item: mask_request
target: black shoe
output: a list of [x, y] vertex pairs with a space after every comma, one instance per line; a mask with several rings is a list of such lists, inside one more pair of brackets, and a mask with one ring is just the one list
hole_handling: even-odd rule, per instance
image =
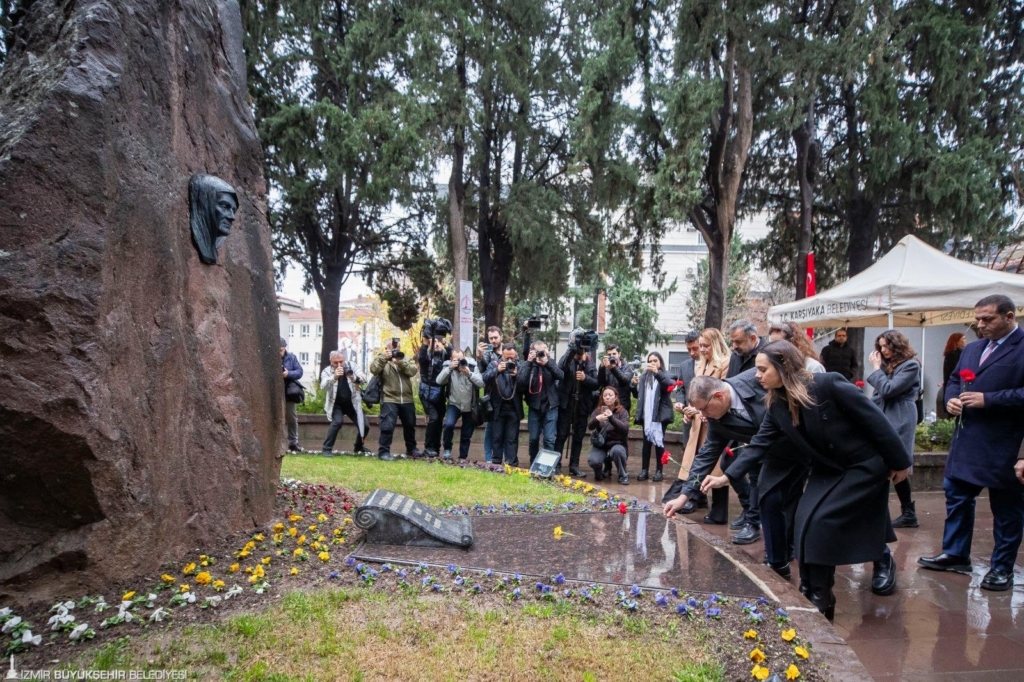
[[991, 569], [985, 575], [980, 585], [981, 588], [992, 591], [1005, 591], [1013, 587], [1013, 576], [1012, 572], [1001, 571], [996, 569]]
[[916, 514], [915, 503], [911, 502], [908, 506], [903, 508], [901, 516], [894, 520], [892, 523], [893, 528], [919, 528], [919, 523]]
[[697, 509], [700, 503], [696, 503], [693, 499], [689, 499], [680, 510], [680, 513], [685, 514], [689, 514], [694, 513]]
[[389, 452], [386, 452], [378, 454], [378, 458], [383, 461], [394, 461], [395, 457]]
[[647, 480], [649, 478], [648, 473], [649, 472], [645, 469], [640, 472], [636, 479], [638, 482]]
[[738, 518], [729, 523], [730, 530], [737, 531], [741, 530], [747, 523], [746, 519], [745, 514], [741, 514]]
[[801, 594], [805, 597], [810, 599], [810, 588], [808, 584], [802, 579], [801, 579], [799, 583], [798, 589]]
[[628, 475], [621, 475], [618, 479], [618, 483], [622, 485], [628, 485], [629, 483]]
[[789, 563], [783, 564], [780, 566], [775, 566], [768, 562], [765, 562], [774, 572], [787, 581], [791, 579], [792, 572]]
[[611, 478], [612, 470], [612, 462], [608, 461], [604, 463], [603, 472], [603, 478]]
[[705, 524], [712, 525], [726, 525], [726, 520], [719, 519], [715, 518], [710, 514], [704, 516], [703, 521]]
[[414, 448], [411, 453], [409, 453], [410, 457], [415, 458], [421, 458], [425, 456], [424, 452], [416, 448]]
[[829, 590], [827, 594], [817, 591], [813, 591], [808, 594], [808, 598], [815, 606], [831, 623], [834, 619], [835, 595]]
[[752, 524], [746, 524], [732, 539], [733, 544], [742, 545], [751, 544], [761, 539], [760, 529]]
[[871, 587], [871, 591], [875, 594], [882, 596], [886, 596], [890, 595], [894, 592], [896, 585], [896, 567], [894, 559], [888, 551], [880, 561], [873, 562], [873, 573]]
[[943, 553], [934, 557], [919, 557], [918, 564], [930, 570], [945, 571], [952, 571], [962, 573], [971, 573], [972, 567], [969, 558], [963, 558]]
[[300, 453], [305, 451], [299, 445], [295, 444], [290, 444], [288, 447], [288, 451], [293, 452], [298, 452]]
[[365, 454], [370, 452], [371, 451], [361, 445], [357, 445], [352, 451], [356, 454]]
[[439, 454], [437, 450], [429, 449], [424, 452], [427, 457], [434, 458], [438, 457]]
[[663, 473], [661, 470], [657, 470], [652, 478], [652, 482], [659, 482], [663, 480]]
[[570, 475], [574, 477], [581, 478], [585, 478], [585, 474], [581, 472], [579, 468], [575, 466], [570, 466], [569, 471]]
[[604, 480], [604, 474], [603, 474], [601, 469], [594, 469], [594, 478], [595, 482], [598, 482]]
[[323, 451], [320, 453], [322, 457], [333, 457], [336, 455], [331, 451]]

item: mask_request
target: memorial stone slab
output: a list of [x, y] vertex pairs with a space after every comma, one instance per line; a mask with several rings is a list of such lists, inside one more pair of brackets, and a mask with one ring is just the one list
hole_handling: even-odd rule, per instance
[[442, 516], [430, 507], [404, 495], [379, 488], [371, 493], [355, 513], [355, 523], [366, 532], [366, 542], [372, 544], [426, 547], [441, 547], [454, 546], [468, 549], [473, 543], [472, 522], [468, 516], [450, 518]]

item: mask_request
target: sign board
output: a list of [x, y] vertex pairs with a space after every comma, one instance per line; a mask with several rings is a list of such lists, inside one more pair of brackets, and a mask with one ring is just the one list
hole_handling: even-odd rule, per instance
[[459, 331], [459, 348], [475, 348], [475, 341], [473, 335], [473, 305], [472, 282], [465, 280], [459, 280], [459, 289], [458, 319]]
[[430, 507], [398, 493], [382, 489], [373, 491], [356, 511], [354, 518], [356, 525], [366, 531], [366, 541], [371, 544], [389, 544], [437, 547], [451, 545], [469, 548], [473, 541], [472, 525], [469, 516], [443, 517]]

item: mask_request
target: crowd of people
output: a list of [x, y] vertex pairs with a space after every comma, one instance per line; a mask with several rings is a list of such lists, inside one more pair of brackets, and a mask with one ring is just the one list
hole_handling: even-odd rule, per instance
[[[413, 456], [452, 458], [455, 425], [461, 422], [458, 458], [466, 459], [476, 430], [482, 426], [486, 462], [519, 466], [519, 427], [527, 410], [530, 465], [542, 449], [567, 454], [570, 475], [585, 477], [579, 467], [584, 439], [591, 440], [586, 463], [596, 480], [613, 479], [628, 485], [630, 417], [642, 433], [638, 481], [660, 482], [668, 455], [664, 437], [677, 412], [683, 416], [680, 473], [663, 497], [665, 517], [706, 509], [705, 524], [730, 524], [736, 545], [764, 539], [766, 564], [789, 580], [793, 559], [799, 559], [800, 590], [830, 619], [836, 606], [832, 591], [836, 565], [872, 562], [872, 592], [886, 596], [896, 589], [896, 566], [887, 544], [896, 540], [894, 529], [919, 526], [910, 486], [916, 425], [922, 420], [921, 366], [907, 336], [892, 328], [876, 337], [865, 382], [854, 382], [859, 366], [844, 329], [818, 354], [803, 329], [791, 322], [772, 325], [765, 339], [747, 319], [731, 323], [725, 335], [713, 327], [685, 335], [689, 358], [673, 373], [658, 352], [649, 352], [641, 362], [627, 363], [613, 344], [596, 357], [596, 339], [574, 331], [567, 350], [556, 360], [543, 341], [532, 342], [523, 358], [499, 327], [490, 327], [471, 358], [432, 335], [425, 336], [415, 358], [404, 357], [396, 340], [375, 358], [369, 371], [376, 379], [381, 409], [378, 457], [389, 461], [396, 422], [402, 422], [406, 451]], [[978, 341], [968, 344], [961, 333], [951, 336], [944, 352], [942, 413], [959, 418], [945, 473], [947, 516], [941, 554], [918, 560], [927, 569], [969, 572], [975, 498], [987, 487], [995, 521], [992, 565], [980, 586], [992, 590], [1008, 590], [1024, 524], [1024, 411], [1024, 335], [1014, 319], [1015, 304], [1003, 295], [979, 300], [975, 312]], [[368, 383], [334, 352], [320, 378], [331, 423], [322, 451], [330, 455], [345, 416], [356, 426], [355, 450], [362, 451], [367, 424], [360, 405]], [[417, 449], [412, 379], [419, 374], [418, 393], [427, 421], [424, 450]], [[282, 370], [286, 384], [298, 382], [302, 368], [290, 360], [282, 341]], [[888, 510], [890, 481], [898, 496], [902, 514], [892, 521]], [[743, 510], [730, 522], [727, 487], [733, 488]], [[298, 448], [294, 411], [288, 411], [289, 447]]]

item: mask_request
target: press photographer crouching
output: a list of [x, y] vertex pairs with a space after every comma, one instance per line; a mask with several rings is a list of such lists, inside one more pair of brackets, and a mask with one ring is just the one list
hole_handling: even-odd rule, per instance
[[622, 360], [618, 344], [608, 344], [605, 348], [605, 355], [602, 359], [597, 378], [599, 387], [602, 391], [605, 387], [611, 387], [617, 390], [619, 402], [628, 413], [632, 403], [632, 379], [634, 375], [633, 368]]
[[626, 465], [628, 454], [629, 412], [619, 403], [618, 392], [614, 387], [608, 386], [600, 392], [600, 403], [591, 415], [589, 423], [592, 447], [588, 457], [588, 464], [594, 471], [595, 480], [600, 481], [607, 477], [609, 478], [613, 462], [618, 473], [618, 484], [628, 485], [628, 477]]
[[330, 365], [321, 372], [320, 383], [321, 389], [325, 391], [325, 412], [331, 421], [322, 449], [323, 456], [332, 456], [335, 442], [346, 416], [354, 423], [357, 429], [354, 448], [355, 453], [367, 452], [362, 443], [368, 430], [362, 408], [362, 396], [361, 389], [365, 381], [346, 361], [342, 352], [337, 350], [330, 353]]
[[565, 442], [571, 438], [570, 445], [569, 472], [571, 476], [580, 477], [585, 476], [579, 469], [580, 454], [589, 416], [594, 407], [593, 393], [598, 387], [596, 367], [590, 355], [597, 345], [598, 337], [596, 332], [577, 329], [570, 334], [568, 349], [557, 364], [563, 373], [563, 378], [559, 385], [559, 410], [558, 433], [554, 449], [564, 453]]
[[517, 353], [513, 344], [505, 344], [502, 348], [502, 357], [487, 369], [483, 376], [494, 410], [492, 418], [493, 450], [492, 457], [495, 464], [505, 463], [518, 468], [518, 457], [519, 429], [523, 414], [522, 392], [518, 380], [518, 376], [522, 368], [517, 360]]
[[427, 318], [424, 322], [421, 334], [422, 342], [417, 358], [421, 380], [419, 388], [419, 394], [427, 421], [424, 444], [425, 455], [436, 458], [441, 447], [442, 425], [447, 403], [447, 388], [439, 384], [438, 377], [445, 366], [451, 360], [451, 347], [445, 343], [444, 338], [450, 334], [452, 329], [450, 321], [440, 318], [435, 320]]
[[484, 381], [473, 360], [465, 358], [463, 351], [452, 350], [450, 361], [441, 371], [437, 378], [438, 385], [449, 387], [449, 398], [443, 424], [443, 459], [451, 459], [455, 424], [461, 417], [462, 423], [460, 434], [460, 449], [459, 458], [464, 460], [468, 458], [470, 444], [476, 423], [473, 411], [476, 406], [478, 397], [478, 388], [484, 387]]
[[544, 448], [548, 450], [554, 449], [557, 433], [559, 406], [558, 382], [563, 379], [563, 372], [555, 363], [549, 354], [546, 343], [539, 341], [532, 343], [527, 359], [526, 370], [520, 375], [520, 390], [524, 393], [529, 410], [528, 424], [529, 434], [529, 454], [531, 467], [539, 451], [542, 433]]

